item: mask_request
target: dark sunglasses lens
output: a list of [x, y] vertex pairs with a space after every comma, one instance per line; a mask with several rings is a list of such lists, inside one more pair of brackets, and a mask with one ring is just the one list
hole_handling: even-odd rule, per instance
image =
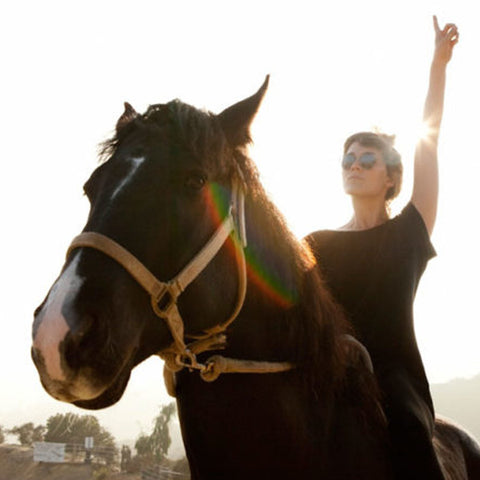
[[372, 153], [366, 153], [360, 157], [360, 165], [365, 169], [370, 169], [375, 165], [376, 159], [374, 154]]
[[344, 155], [344, 156], [342, 160], [342, 165], [343, 169], [348, 170], [352, 166], [355, 161], [355, 157], [352, 153]]

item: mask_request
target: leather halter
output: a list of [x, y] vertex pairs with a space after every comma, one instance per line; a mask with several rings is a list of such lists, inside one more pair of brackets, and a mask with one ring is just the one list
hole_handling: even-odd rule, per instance
[[206, 330], [204, 334], [199, 336], [187, 335], [201, 340], [217, 336], [222, 332], [235, 320], [243, 305], [246, 293], [246, 266], [244, 250], [246, 244], [244, 206], [244, 192], [237, 182], [234, 186], [228, 214], [209, 240], [191, 261], [173, 278], [169, 281], [163, 282], [157, 279], [137, 258], [121, 245], [103, 234], [92, 232], [84, 232], [74, 238], [67, 252], [67, 258], [72, 251], [78, 248], [87, 247], [101, 251], [124, 267], [132, 276], [150, 295], [152, 308], [156, 315], [166, 321], [174, 341], [173, 351], [175, 355], [174, 360], [178, 370], [184, 367], [205, 370], [205, 366], [197, 362], [195, 353], [191, 351], [185, 343], [184, 336], [184, 324], [178, 309], [177, 302], [178, 298], [188, 285], [199, 275], [215, 256], [222, 247], [225, 242], [231, 235], [236, 247], [235, 252], [238, 275], [238, 288], [236, 304], [229, 318], [222, 323]]
[[[158, 354], [165, 360], [164, 376], [168, 393], [175, 397], [175, 373], [185, 367], [198, 370], [202, 379], [208, 382], [215, 381], [221, 373], [273, 373], [284, 372], [294, 369], [295, 365], [288, 362], [271, 362], [238, 360], [215, 355], [207, 360], [206, 364], [199, 363], [196, 358], [196, 354], [225, 347], [226, 337], [222, 334], [238, 315], [243, 306], [247, 286], [246, 263], [244, 249], [247, 245], [246, 238], [243, 189], [238, 184], [234, 185], [228, 214], [209, 240], [191, 261], [170, 281], [164, 282], [157, 279], [137, 258], [121, 245], [103, 234], [92, 232], [84, 232], [74, 238], [67, 252], [67, 258], [74, 249], [86, 247], [101, 251], [121, 265], [150, 295], [152, 308], [155, 314], [166, 321], [174, 341], [172, 346]], [[235, 253], [238, 276], [237, 299], [235, 306], [229, 318], [222, 323], [208, 329], [201, 335], [185, 335], [184, 324], [178, 309], [177, 299], [189, 284], [194, 281], [215, 256], [231, 235], [235, 246]], [[357, 351], [369, 370], [373, 372], [370, 356], [364, 346], [351, 336], [345, 334], [344, 339]], [[184, 336], [196, 339], [193, 343], [185, 344]]]

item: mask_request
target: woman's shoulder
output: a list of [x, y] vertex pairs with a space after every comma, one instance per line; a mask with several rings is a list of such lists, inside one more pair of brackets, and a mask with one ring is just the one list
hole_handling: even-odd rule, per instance
[[424, 253], [425, 257], [429, 259], [437, 255], [431, 241], [429, 233], [423, 218], [414, 204], [410, 201], [398, 215], [391, 220], [391, 227], [392, 233], [404, 246], [408, 246]]
[[331, 230], [324, 229], [320, 230], [314, 231], [304, 237], [303, 240], [308, 246], [310, 248], [314, 255], [318, 255], [319, 253], [324, 251], [324, 249], [333, 243], [332, 239], [335, 235], [335, 231]]
[[418, 210], [415, 205], [410, 201], [402, 210], [399, 214], [390, 220], [394, 225], [402, 225], [406, 228], [410, 230], [414, 230], [418, 231], [421, 235], [429, 237], [428, 231], [423, 218]]

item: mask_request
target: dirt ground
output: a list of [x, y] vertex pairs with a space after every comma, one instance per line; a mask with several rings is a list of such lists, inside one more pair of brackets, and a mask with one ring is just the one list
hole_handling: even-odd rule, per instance
[[[3, 444], [0, 447], [0, 480], [92, 480], [96, 477], [94, 473], [95, 466], [82, 464], [59, 464], [36, 462], [33, 461], [33, 448]], [[110, 475], [102, 480], [141, 480], [141, 475], [127, 475], [118, 473]]]

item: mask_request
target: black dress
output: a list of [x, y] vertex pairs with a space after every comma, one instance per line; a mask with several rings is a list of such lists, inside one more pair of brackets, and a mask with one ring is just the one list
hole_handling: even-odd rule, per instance
[[426, 479], [443, 478], [432, 445], [434, 409], [427, 379], [416, 341], [413, 322], [413, 303], [418, 285], [428, 261], [436, 254], [422, 218], [414, 205], [410, 202], [398, 216], [375, 228], [359, 231], [339, 231], [325, 230], [312, 233], [307, 238], [322, 274], [334, 297], [344, 308], [355, 330], [356, 336], [369, 350], [377, 377], [384, 396], [384, 407], [389, 423], [396, 472], [401, 479]]

